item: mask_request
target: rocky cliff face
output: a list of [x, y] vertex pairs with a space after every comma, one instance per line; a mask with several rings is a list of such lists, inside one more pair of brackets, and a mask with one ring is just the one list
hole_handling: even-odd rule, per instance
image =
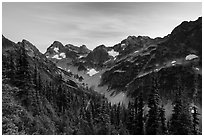
[[[96, 91], [106, 93], [108, 98], [111, 95], [119, 95], [123, 94], [131, 98], [136, 96], [141, 89], [141, 87], [145, 87], [146, 93], [148, 93], [148, 87], [151, 82], [150, 79], [155, 73], [161, 76], [161, 88], [164, 88], [163, 93], [170, 93], [174, 84], [174, 80], [180, 75], [183, 77], [182, 82], [189, 89], [189, 98], [193, 93], [190, 94], [193, 86], [193, 79], [196, 77], [201, 82], [202, 68], [202, 19], [201, 17], [194, 21], [189, 22], [185, 21], [178, 26], [168, 35], [162, 38], [157, 38], [153, 39], [147, 36], [129, 36], [125, 39], [111, 47], [107, 47], [104, 45], [99, 45], [92, 51], [88, 49], [85, 45], [79, 47], [69, 44], [64, 45], [58, 41], [54, 41], [44, 54], [47, 59], [55, 63], [61, 71], [73, 74], [69, 76], [73, 81], [81, 85], [87, 86], [96, 90]], [[199, 90], [200, 103], [201, 101], [201, 84], [198, 84]], [[25, 45], [30, 43], [26, 41], [22, 41]], [[29, 51], [29, 55], [33, 56], [31, 51]], [[124, 100], [124, 98], [120, 98], [119, 101]], [[141, 81], [145, 81], [143, 85]], [[33, 52], [38, 54], [38, 51]], [[33, 51], [35, 50], [30, 46]]]
[[47, 57], [48, 58], [52, 58], [53, 60], [56, 59], [58, 60], [67, 58], [74, 59], [78, 58], [79, 57], [84, 56], [90, 52], [90, 50], [84, 45], [80, 47], [75, 46], [70, 44], [65, 45], [65, 46], [61, 43], [57, 41], [54, 41], [51, 45], [47, 50], [45, 54]]
[[158, 38], [153, 40], [149, 40], [148, 44], [141, 46], [139, 50], [134, 50], [126, 56], [116, 61], [115, 65], [105, 72], [103, 73], [102, 78], [101, 86], [108, 85], [108, 87], [111, 91], [115, 91], [117, 93], [123, 92], [127, 95], [131, 97], [136, 97], [142, 88], [147, 95], [149, 92], [149, 88], [151, 83], [151, 77], [156, 74], [160, 77], [160, 86], [163, 97], [165, 101], [173, 98], [173, 93], [171, 92], [176, 84], [175, 81], [180, 75], [182, 78], [182, 82], [191, 99], [194, 93], [193, 90], [195, 77], [199, 82], [198, 87], [198, 103], [201, 104], [201, 88], [202, 64], [201, 66], [202, 58], [202, 19], [200, 18], [193, 22], [184, 22], [174, 29], [171, 34], [166, 37], [162, 38]]
[[[43, 54], [39, 52], [39, 50], [32, 44], [28, 41], [26, 40], [22, 40], [22, 42], [15, 43], [11, 41], [3, 36], [2, 37], [2, 47], [3, 53], [2, 51], [3, 62], [5, 61], [12, 56], [12, 58], [15, 65], [18, 58], [19, 60], [20, 54], [21, 56], [20, 50], [23, 48], [25, 48], [27, 57], [28, 59], [30, 70], [33, 74], [36, 67], [39, 71], [39, 74], [44, 82], [57, 82], [60, 77], [63, 76], [64, 82], [68, 84], [69, 86], [70, 81], [74, 82], [73, 74], [70, 72], [65, 71], [59, 68]], [[55, 48], [58, 47], [62, 50], [61, 43], [57, 42], [54, 42], [53, 45]], [[79, 86], [75, 83], [71, 85], [73, 86], [74, 84], [76, 89]], [[56, 51], [51, 51], [49, 48], [49, 52], [51, 53]]]

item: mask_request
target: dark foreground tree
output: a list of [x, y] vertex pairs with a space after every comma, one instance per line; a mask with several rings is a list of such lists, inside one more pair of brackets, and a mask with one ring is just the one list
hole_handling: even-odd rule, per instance
[[149, 109], [148, 113], [148, 117], [146, 125], [146, 133], [149, 135], [154, 135], [159, 134], [159, 129], [158, 131], [159, 125], [159, 101], [160, 99], [158, 91], [158, 80], [156, 76], [154, 76], [152, 81], [153, 81], [151, 92], [148, 99], [148, 105]]
[[176, 94], [174, 102], [172, 103], [173, 107], [173, 111], [172, 118], [170, 120], [169, 134], [178, 135], [185, 135], [192, 134], [192, 124], [190, 110], [189, 108], [189, 104], [183, 90], [183, 86], [181, 85], [181, 81], [179, 78], [178, 82], [177, 89], [175, 92]]
[[193, 120], [192, 118], [193, 125], [193, 129], [192, 133], [195, 135], [200, 134], [199, 131], [199, 120], [198, 116], [200, 115], [198, 112], [197, 107], [194, 105], [192, 108], [191, 113], [192, 111], [192, 116]]
[[165, 115], [165, 110], [163, 105], [159, 108], [159, 112], [160, 126], [160, 134], [164, 135], [167, 134], [166, 120]]
[[136, 127], [135, 131], [136, 129], [136, 134], [139, 135], [143, 135], [144, 133], [144, 120], [143, 113], [144, 109], [143, 111], [144, 107], [143, 94], [142, 92], [141, 92], [138, 98], [138, 103], [137, 101], [138, 107], [136, 118]]

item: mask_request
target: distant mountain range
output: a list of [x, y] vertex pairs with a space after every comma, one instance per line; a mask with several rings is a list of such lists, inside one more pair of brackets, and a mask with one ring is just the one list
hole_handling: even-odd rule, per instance
[[154, 74], [158, 74], [160, 77], [160, 87], [164, 90], [160, 93], [165, 103], [172, 99], [172, 95], [173, 85], [175, 84], [175, 80], [180, 74], [182, 77], [182, 82], [186, 87], [189, 94], [189, 98], [192, 98], [193, 94], [193, 79], [196, 74], [199, 82], [198, 87], [197, 103], [201, 105], [202, 99], [201, 93], [202, 59], [202, 18], [200, 17], [195, 21], [189, 21], [191, 22], [184, 21], [178, 26], [168, 35], [162, 38], [157, 38], [153, 39], [147, 36], [129, 36], [125, 39], [111, 47], [107, 47], [104, 45], [100, 45], [91, 51], [84, 45], [78, 47], [71, 44], [63, 45], [60, 41], [55, 41], [49, 46], [44, 54], [40, 53], [38, 49], [28, 41], [24, 40], [21, 42], [15, 43], [2, 36], [2, 41], [3, 57], [11, 54], [16, 57], [19, 55], [18, 50], [19, 47], [24, 46], [30, 59], [29, 61], [34, 69], [34, 64], [38, 66], [41, 72], [42, 77], [51, 80], [57, 79], [58, 75], [62, 75], [63, 79], [76, 88], [79, 87], [90, 88], [99, 93], [103, 94], [113, 103], [122, 102], [126, 104], [130, 100], [139, 94], [140, 89], [144, 89], [146, 96], [149, 91], [148, 89], [151, 83], [150, 79]]
[[[124, 97], [123, 93], [129, 97], [137, 95], [137, 89], [141, 89], [134, 85], [141, 85], [141, 80], [146, 80], [144, 87], [147, 87], [148, 81], [147, 81], [152, 74], [157, 73], [162, 76], [162, 81], [168, 85], [160, 85], [164, 87], [166, 93], [170, 92], [172, 84], [172, 78], [182, 74], [184, 82], [190, 91], [192, 84], [191, 76], [197, 74], [201, 79], [202, 71], [202, 19], [201, 17], [194, 21], [189, 22], [185, 21], [178, 26], [168, 35], [162, 38], [157, 38], [153, 39], [147, 36], [129, 36], [117, 44], [111, 47], [107, 47], [104, 45], [97, 46], [93, 51], [89, 50], [85, 45], [77, 47], [70, 44], [64, 45], [56, 41], [49, 47], [44, 55], [50, 60], [54, 62], [57, 66], [64, 70], [80, 76], [84, 79], [76, 82], [94, 88], [96, 91], [104, 93], [109, 97], [109, 93], [113, 95], [117, 92], [116, 96], [112, 96], [112, 98], [116, 98], [117, 101], [121, 101]], [[199, 96], [201, 104], [201, 93]]]

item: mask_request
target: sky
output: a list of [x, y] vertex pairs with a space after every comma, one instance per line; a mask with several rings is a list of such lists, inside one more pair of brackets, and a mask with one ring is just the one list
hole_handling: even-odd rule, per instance
[[114, 2], [110, 3], [98, 2], [93, 3], [89, 2], [58, 2], [53, 3], [31, 2], [25, 3], [27, 2], [2, 2], [2, 34], [7, 38], [15, 42], [23, 41], [21, 39], [26, 39], [36, 46], [43, 54], [49, 46], [55, 41], [59, 41], [63, 44], [72, 44], [76, 46], [86, 45], [89, 49], [93, 49], [97, 46], [103, 44], [107, 46], [113, 46], [129, 36], [148, 36], [152, 38], [165, 36], [171, 33], [171, 31], [183, 21], [195, 20], [202, 15], [202, 2], [197, 2], [193, 3], [187, 2], [176, 2], [172, 3], [166, 2], [161, 3], [157, 2]]

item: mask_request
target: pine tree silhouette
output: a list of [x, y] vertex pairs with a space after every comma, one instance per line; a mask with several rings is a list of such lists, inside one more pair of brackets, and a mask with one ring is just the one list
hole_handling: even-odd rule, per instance
[[159, 116], [161, 124], [160, 125], [160, 131], [161, 129], [160, 134], [164, 135], [167, 134], [166, 120], [165, 115], [165, 110], [163, 104], [162, 105], [159, 109]]
[[189, 108], [189, 104], [186, 97], [185, 97], [184, 93], [183, 89], [184, 90], [183, 86], [181, 82], [181, 77], [179, 77], [177, 81], [177, 86], [175, 99], [173, 103], [173, 111], [172, 118], [170, 120], [169, 134], [178, 135], [186, 135], [191, 134], [192, 126], [191, 116], [190, 113]]
[[143, 111], [144, 104], [143, 97], [143, 92], [141, 92], [138, 98], [138, 111], [136, 119], [137, 119], [136, 122], [137, 122], [136, 125], [136, 134], [141, 135], [145, 134], [144, 133], [144, 120], [143, 113], [144, 109]]
[[200, 115], [198, 112], [197, 107], [195, 105], [193, 106], [191, 112], [192, 110], [192, 116], [193, 120], [192, 118], [193, 126], [192, 124], [193, 128], [193, 132], [192, 130], [193, 135], [201, 134], [199, 132], [199, 120], [198, 116]]
[[159, 86], [158, 83], [158, 79], [156, 75], [153, 75], [152, 86], [151, 92], [148, 99], [148, 105], [149, 109], [148, 113], [148, 117], [146, 125], [146, 133], [150, 135], [154, 135], [159, 134], [158, 127], [159, 129], [159, 101], [160, 99], [158, 91]]

